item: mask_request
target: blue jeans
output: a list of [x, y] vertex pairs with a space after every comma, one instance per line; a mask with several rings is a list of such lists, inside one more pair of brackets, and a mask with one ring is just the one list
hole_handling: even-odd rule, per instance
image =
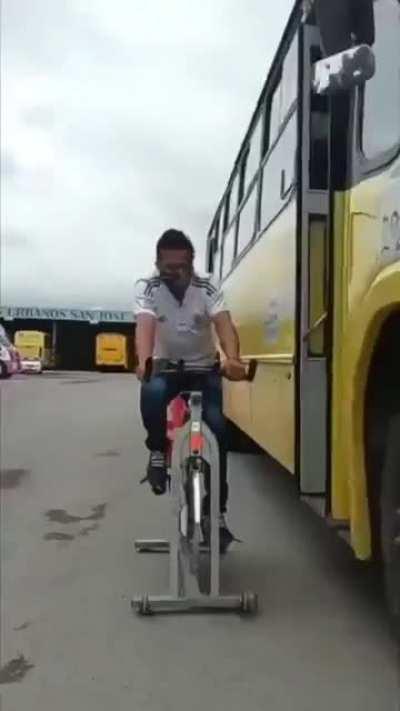
[[[162, 374], [153, 376], [149, 382], [142, 383], [141, 392], [141, 410], [144, 426], [147, 431], [146, 445], [150, 451], [165, 451], [166, 447], [167, 415], [167, 406], [181, 391], [194, 390], [203, 392], [203, 418], [215, 435], [219, 445], [220, 481], [220, 512], [225, 513], [228, 495], [227, 472], [226, 423], [222, 408], [222, 388], [221, 377], [216, 373], [210, 373], [205, 375], [194, 375]], [[205, 484], [207, 494], [203, 503], [203, 512], [209, 512], [209, 475], [205, 476]]]

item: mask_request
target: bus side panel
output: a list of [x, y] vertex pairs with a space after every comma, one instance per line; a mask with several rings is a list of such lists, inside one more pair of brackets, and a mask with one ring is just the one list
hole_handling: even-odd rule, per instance
[[365, 296], [378, 270], [379, 260], [377, 251], [379, 234], [376, 218], [378, 192], [377, 185], [382, 183], [382, 175], [375, 179], [362, 183], [349, 191], [335, 194], [334, 275], [334, 314], [332, 404], [331, 414], [332, 424], [332, 451], [331, 512], [334, 519], [350, 519], [359, 516], [351, 499], [351, 472], [350, 468], [351, 454], [355, 444], [349, 438], [349, 434], [352, 429], [351, 418], [351, 409], [342, 407], [344, 402], [352, 402], [353, 381], [356, 377], [355, 364], [351, 355], [354, 338], [354, 326], [349, 327], [355, 311]]
[[[371, 554], [371, 535], [367, 494], [364, 439], [364, 415], [365, 393], [369, 364], [380, 326], [387, 313], [399, 303], [399, 289], [395, 286], [396, 276], [400, 274], [400, 254], [395, 237], [390, 229], [391, 215], [398, 214], [399, 196], [399, 159], [385, 171], [359, 184], [343, 197], [337, 196], [337, 213], [342, 200], [347, 219], [335, 219], [335, 224], [342, 226], [343, 238], [338, 234], [334, 244], [341, 245], [341, 253], [336, 256], [336, 292], [332, 418], [332, 513], [335, 518], [350, 518], [353, 548], [359, 558], [368, 558]], [[343, 408], [342, 402], [351, 403], [353, 407]]]
[[348, 258], [348, 252], [346, 241], [349, 201], [349, 193], [336, 193], [334, 197], [334, 231], [333, 240], [334, 250], [333, 259], [334, 263], [332, 268], [334, 289], [333, 300], [334, 307], [333, 330], [332, 359], [331, 425], [331, 511], [333, 518], [341, 520], [348, 519], [350, 509], [348, 471], [348, 452], [345, 445], [345, 409], [343, 405], [346, 401], [346, 395], [344, 389], [347, 365], [346, 360], [346, 355], [343, 348], [343, 333], [347, 310]]
[[[287, 364], [260, 364], [256, 385], [251, 390], [252, 437], [260, 446], [292, 473], [295, 471], [295, 429], [294, 425], [295, 381], [294, 366]], [[268, 408], [266, 408], [266, 398], [268, 398]]]
[[224, 290], [240, 336], [242, 357], [247, 358], [256, 357], [260, 364], [254, 384], [239, 384], [225, 383], [225, 414], [262, 447], [293, 473], [295, 457], [295, 408], [294, 385], [296, 261], [296, 202], [294, 198], [264, 234], [247, 253], [224, 283]]
[[[335, 196], [335, 250], [335, 316], [333, 362], [332, 429], [332, 514], [334, 518], [350, 520], [353, 547], [358, 557], [367, 559], [371, 554], [371, 536], [367, 495], [364, 442], [364, 404], [369, 362], [384, 314], [399, 301], [400, 293], [390, 286], [396, 275], [391, 272], [400, 270], [400, 252], [393, 229], [393, 215], [397, 215], [400, 197], [399, 182], [399, 158], [388, 169], [364, 181], [345, 194]], [[366, 343], [363, 356], [359, 353], [362, 343]], [[389, 266], [388, 277], [381, 281]]]

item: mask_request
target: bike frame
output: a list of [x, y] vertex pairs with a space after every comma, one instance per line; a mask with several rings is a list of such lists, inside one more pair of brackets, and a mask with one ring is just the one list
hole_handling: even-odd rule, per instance
[[[251, 592], [234, 595], [222, 595], [220, 591], [220, 546], [219, 515], [220, 488], [219, 449], [217, 439], [203, 419], [202, 412], [202, 392], [192, 391], [189, 395], [189, 406], [190, 416], [183, 426], [175, 432], [172, 447], [171, 488], [173, 513], [169, 540], [152, 539], [135, 541], [135, 549], [139, 552], [150, 552], [169, 553], [170, 594], [165, 596], [143, 595], [133, 597], [132, 606], [140, 614], [150, 614], [157, 611], [192, 611], [198, 609], [215, 609], [238, 610], [245, 612], [255, 612], [257, 608], [257, 596]], [[209, 547], [201, 544], [201, 487], [202, 465], [206, 460], [210, 467], [210, 515], [211, 531]], [[209, 594], [202, 593], [200, 587], [200, 552], [208, 553], [210, 561], [210, 581]], [[185, 490], [187, 479], [192, 487], [194, 508], [193, 515], [194, 528], [191, 538], [188, 538], [188, 502]], [[210, 371], [210, 369], [195, 370], [196, 375]], [[176, 372], [176, 370], [167, 370], [161, 372]]]

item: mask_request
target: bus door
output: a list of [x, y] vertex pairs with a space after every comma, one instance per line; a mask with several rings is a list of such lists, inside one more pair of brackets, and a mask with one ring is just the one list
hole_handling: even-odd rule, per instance
[[329, 293], [330, 283], [329, 244], [330, 224], [329, 162], [330, 126], [329, 99], [312, 92], [311, 67], [321, 56], [319, 31], [316, 27], [304, 25], [302, 49], [304, 69], [299, 130], [299, 149], [301, 165], [300, 178], [301, 182], [298, 230], [298, 272], [297, 387], [297, 472], [300, 494], [310, 500], [321, 514], [327, 513], [325, 500], [328, 470], [328, 403], [328, 327], [330, 320]]

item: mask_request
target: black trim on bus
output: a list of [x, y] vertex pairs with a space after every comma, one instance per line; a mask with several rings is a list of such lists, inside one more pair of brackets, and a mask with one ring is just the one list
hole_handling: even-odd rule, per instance
[[[331, 159], [333, 149], [331, 140], [328, 136], [328, 182], [326, 190], [330, 204], [329, 215], [321, 215], [326, 221], [325, 284], [326, 309], [329, 315], [324, 326], [324, 347], [323, 354], [319, 356], [308, 355], [307, 357], [322, 360], [326, 363], [327, 379], [327, 391], [326, 422], [327, 442], [325, 463], [326, 467], [325, 490], [318, 492], [308, 492], [301, 489], [301, 420], [302, 416], [301, 405], [302, 385], [301, 374], [302, 324], [302, 295], [305, 288], [309, 289], [309, 283], [303, 283], [302, 263], [303, 211], [305, 187], [303, 183], [303, 145], [302, 141], [304, 117], [311, 109], [311, 94], [307, 94], [310, 104], [305, 106], [305, 90], [311, 81], [311, 56], [306, 57], [305, 44], [304, 25], [300, 34], [299, 80], [298, 151], [299, 196], [297, 214], [297, 255], [296, 278], [296, 342], [295, 375], [296, 379], [295, 394], [295, 478], [299, 498], [324, 498], [324, 516], [328, 516], [331, 506], [331, 492], [332, 476], [331, 459], [332, 425], [331, 407], [332, 399], [332, 374], [333, 308], [334, 283], [333, 276], [333, 214], [332, 163]], [[319, 192], [308, 187], [307, 193]], [[329, 114], [332, 118], [332, 105], [329, 105]], [[308, 220], [308, 230], [312, 223]], [[308, 250], [308, 260], [311, 255]], [[308, 145], [308, 158], [310, 146]], [[332, 125], [330, 118], [330, 130]], [[346, 154], [348, 145], [346, 142]]]
[[301, 400], [300, 372], [301, 360], [299, 349], [301, 342], [301, 317], [302, 301], [301, 296], [302, 278], [302, 245], [301, 241], [302, 229], [303, 184], [302, 177], [303, 171], [302, 148], [303, 120], [304, 111], [303, 102], [304, 60], [304, 26], [302, 26], [299, 33], [299, 41], [298, 45], [299, 53], [298, 60], [299, 64], [298, 81], [297, 144], [297, 195], [298, 193], [296, 216], [296, 251], [295, 316], [295, 352], [294, 373], [295, 381], [294, 396], [295, 400], [294, 411], [294, 476], [298, 497], [301, 493], [300, 472], [301, 455], [300, 446]]
[[332, 408], [333, 398], [333, 359], [334, 337], [334, 312], [335, 302], [334, 298], [335, 288], [334, 270], [335, 262], [335, 255], [334, 232], [335, 228], [334, 217], [335, 193], [331, 186], [332, 182], [332, 142], [331, 138], [332, 134], [332, 108], [330, 103], [330, 124], [329, 128], [330, 134], [328, 152], [328, 179], [329, 201], [329, 212], [327, 217], [326, 236], [328, 243], [327, 247], [328, 273], [327, 306], [328, 317], [325, 325], [326, 351], [327, 387], [327, 462], [325, 513], [326, 517], [330, 516], [332, 509], [332, 456], [333, 422]]

